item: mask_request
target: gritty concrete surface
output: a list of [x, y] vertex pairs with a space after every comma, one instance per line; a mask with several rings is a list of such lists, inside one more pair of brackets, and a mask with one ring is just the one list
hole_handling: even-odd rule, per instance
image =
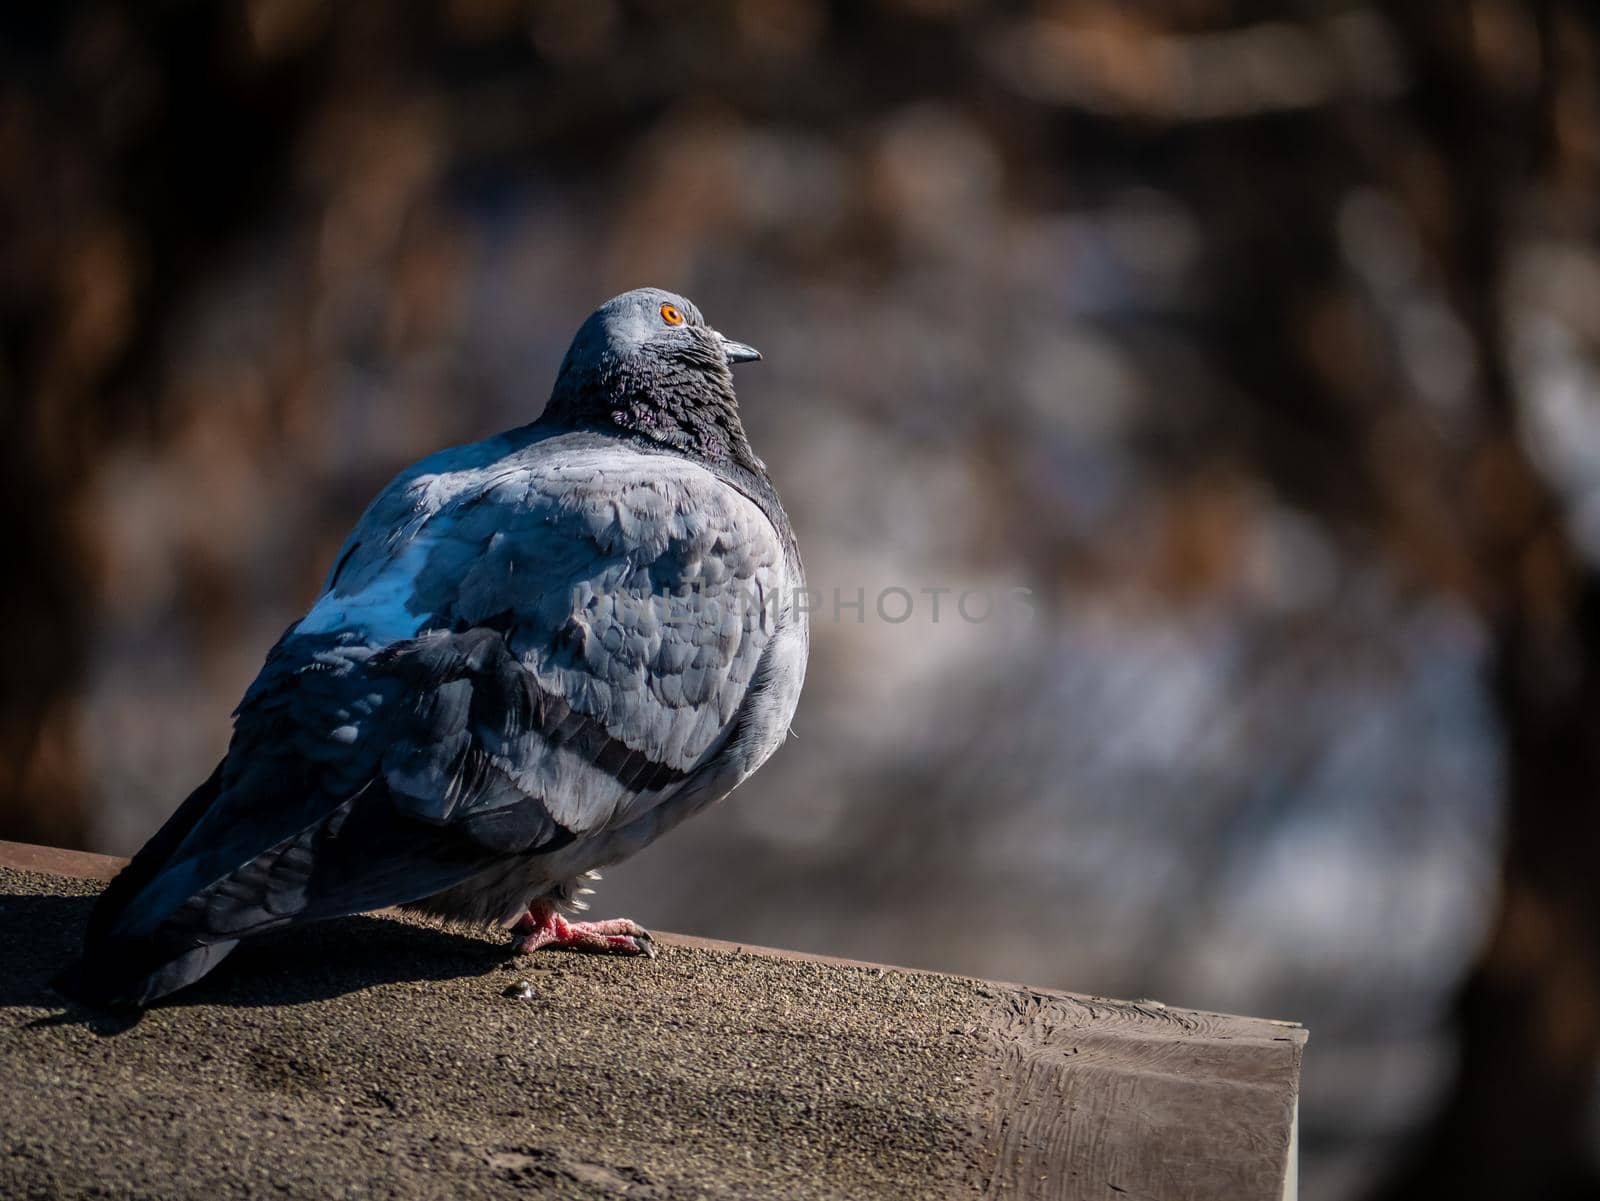
[[1282, 1201], [1293, 1196], [1294, 1119], [1305, 1030], [1296, 1025], [837, 961], [664, 934], [656, 961], [544, 953], [513, 959], [505, 937], [382, 914], [327, 923], [249, 943], [200, 984], [141, 1016], [111, 1017], [64, 1003], [44, 983], [75, 950], [94, 895], [121, 863], [101, 856], [0, 842], [0, 1081], [0, 1199], [485, 1198], [517, 1196], [675, 1198], [1004, 1198], [1008, 1201]]
[[[501, 939], [388, 916], [347, 918], [245, 945], [200, 985], [136, 1019], [106, 1017], [62, 1003], [44, 984], [76, 947], [97, 883], [0, 867], [0, 1061], [5, 1099], [0, 1121], [0, 1198], [15, 1199], [441, 1198], [564, 1197], [710, 1198], [933, 1197], [976, 1195], [986, 1177], [981, 1123], [993, 1070], [992, 989], [961, 979], [671, 945], [654, 962], [547, 952], [513, 960]], [[522, 980], [532, 986], [528, 1000], [501, 995]]]

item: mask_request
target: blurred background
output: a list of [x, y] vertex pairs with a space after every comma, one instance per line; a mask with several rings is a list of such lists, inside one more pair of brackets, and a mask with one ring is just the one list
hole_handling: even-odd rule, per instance
[[[129, 854], [205, 775], [226, 746], [231, 709], [280, 631], [304, 610], [366, 499], [411, 458], [533, 419], [579, 321], [611, 293], [647, 282], [682, 291], [767, 361], [739, 373], [746, 422], [785, 499], [823, 601], [796, 738], [737, 796], [607, 876], [599, 906], [668, 929], [1305, 1022], [1313, 1029], [1301, 1108], [1305, 1197], [1594, 1197], [1600, 1039], [1600, 13], [1576, 0], [1069, 3], [950, 0], [452, 0], [442, 3], [109, 2], [9, 6], [0, 23], [0, 559], [0, 836]], [[1031, 588], [1032, 621], [956, 619], [955, 595]], [[913, 593], [913, 616], [886, 622], [873, 603], [885, 587]]]

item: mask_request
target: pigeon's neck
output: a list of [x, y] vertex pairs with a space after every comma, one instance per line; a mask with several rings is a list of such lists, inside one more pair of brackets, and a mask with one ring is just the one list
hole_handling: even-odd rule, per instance
[[732, 464], [764, 477], [766, 465], [756, 456], [742, 427], [730, 372], [723, 366], [719, 372], [676, 364], [655, 365], [647, 372], [619, 363], [576, 380], [563, 370], [545, 412], [545, 418], [566, 425], [617, 429], [637, 434], [710, 462]]

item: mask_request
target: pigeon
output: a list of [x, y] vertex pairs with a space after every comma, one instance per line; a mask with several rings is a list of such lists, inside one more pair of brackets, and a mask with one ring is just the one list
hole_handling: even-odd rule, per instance
[[731, 367], [762, 356], [713, 329], [685, 297], [647, 287], [612, 298], [584, 321], [563, 361], [546, 408], [533, 424], [430, 456], [403, 470], [373, 501], [343, 545], [318, 600], [276, 643], [236, 711], [227, 755], [98, 898], [88, 922], [82, 956], [56, 979], [58, 991], [92, 1006], [140, 1008], [201, 978], [246, 938], [301, 923], [393, 906], [511, 930], [517, 952], [550, 947], [653, 955], [649, 933], [630, 920], [572, 921], [596, 869], [621, 860], [740, 785], [785, 741], [803, 683], [809, 643], [802, 566], [790, 522], [740, 420]]

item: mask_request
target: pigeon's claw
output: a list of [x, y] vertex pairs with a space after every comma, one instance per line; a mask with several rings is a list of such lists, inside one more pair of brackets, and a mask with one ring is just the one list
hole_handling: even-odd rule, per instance
[[541, 914], [530, 910], [514, 927], [513, 951], [519, 955], [550, 948], [599, 953], [657, 957], [653, 939], [647, 930], [627, 918], [572, 923], [555, 911]]

